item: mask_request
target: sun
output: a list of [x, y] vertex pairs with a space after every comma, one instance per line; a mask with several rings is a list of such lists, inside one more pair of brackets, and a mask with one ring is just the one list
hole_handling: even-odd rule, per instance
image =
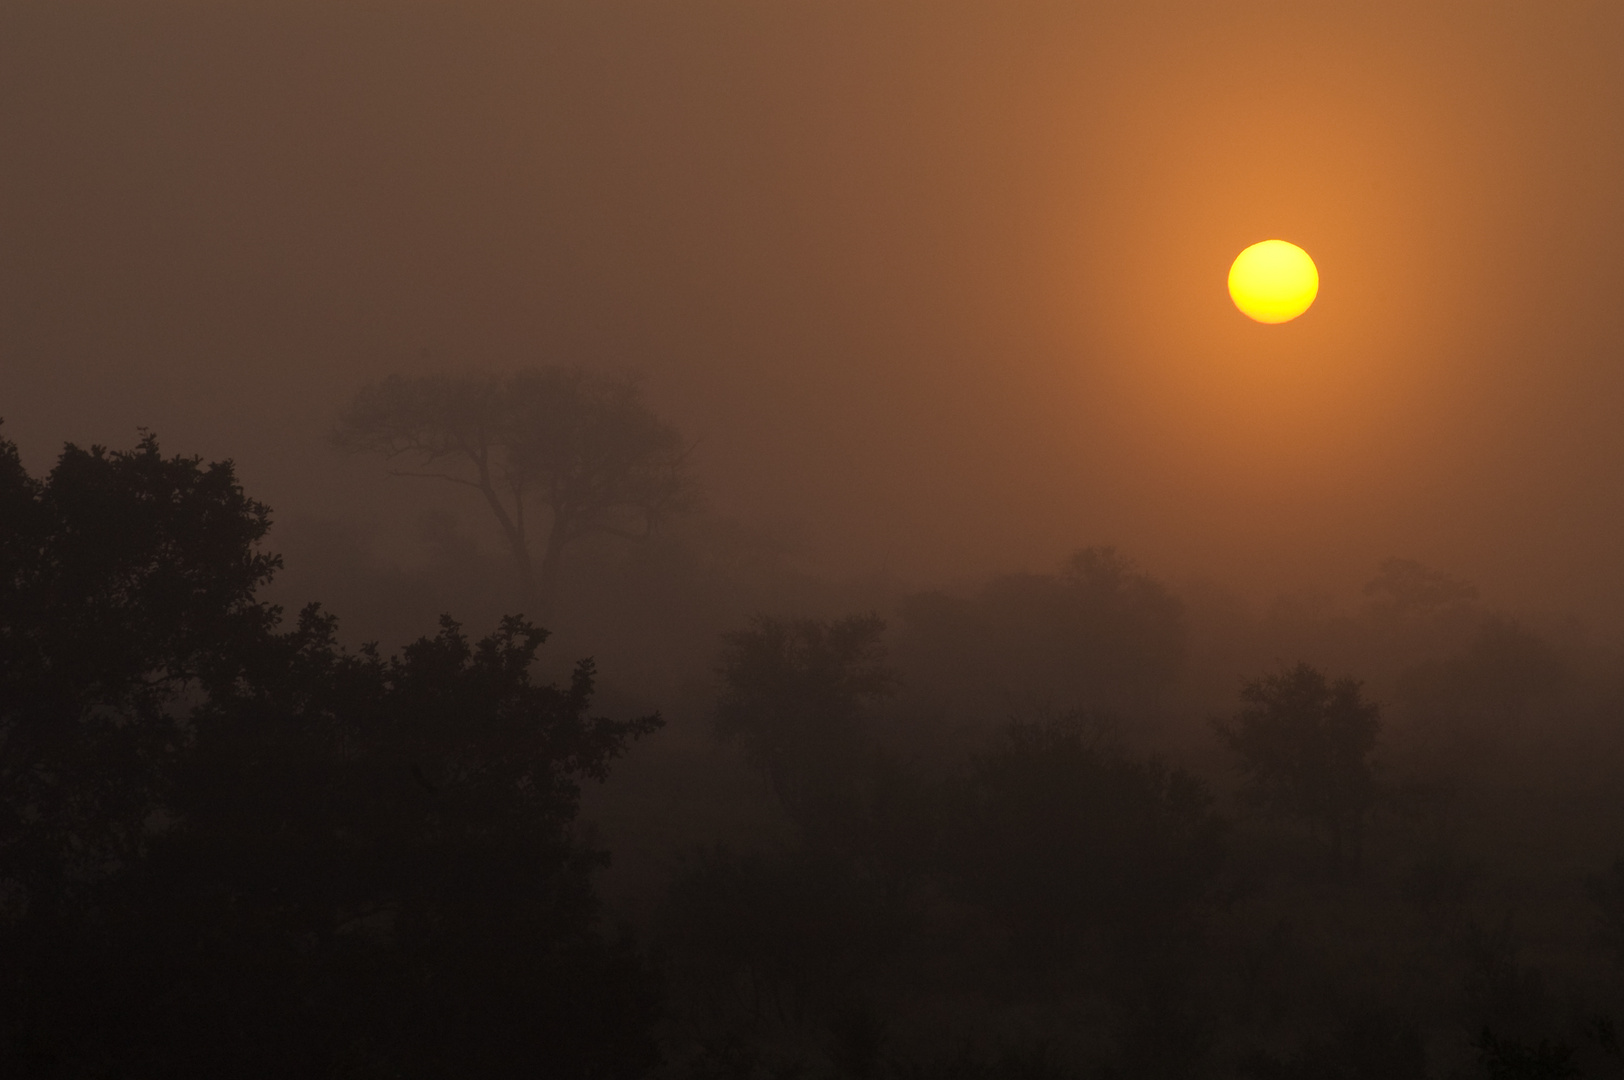
[[1228, 277], [1228, 288], [1234, 303], [1241, 312], [1258, 322], [1272, 324], [1287, 322], [1301, 315], [1312, 305], [1318, 293], [1319, 277], [1315, 263], [1302, 248], [1283, 240], [1271, 239], [1252, 245], [1240, 253], [1233, 262]]

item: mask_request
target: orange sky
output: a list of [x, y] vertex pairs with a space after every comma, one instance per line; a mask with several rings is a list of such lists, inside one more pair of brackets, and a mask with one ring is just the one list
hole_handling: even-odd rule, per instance
[[[381, 481], [377, 463], [338, 460], [320, 438], [339, 403], [363, 381], [389, 371], [578, 360], [643, 370], [653, 399], [693, 434], [714, 507], [792, 533], [819, 564], [845, 572], [886, 568], [914, 581], [1053, 563], [1074, 545], [1114, 541], [1166, 576], [1208, 574], [1252, 592], [1356, 584], [1387, 554], [1417, 557], [1478, 581], [1503, 601], [1577, 607], [1613, 620], [1624, 605], [1624, 246], [1624, 10], [1612, 3], [1521, 5], [928, 3], [266, 3], [0, 5], [0, 415], [36, 466], [64, 439], [128, 444], [148, 424], [174, 449], [229, 456], [280, 516], [362, 517], [384, 534], [406, 528], [426, 494]], [[1276, 235], [1306, 247], [1323, 275], [1315, 308], [1293, 324], [1260, 327], [1234, 312], [1224, 290], [1228, 262], [1247, 244]]]

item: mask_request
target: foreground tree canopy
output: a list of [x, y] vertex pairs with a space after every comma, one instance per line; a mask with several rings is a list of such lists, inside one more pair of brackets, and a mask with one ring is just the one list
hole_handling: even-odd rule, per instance
[[[506, 376], [467, 375], [393, 376], [362, 388], [343, 413], [333, 437], [341, 448], [378, 453], [413, 466], [396, 474], [439, 478], [478, 490], [497, 522], [518, 572], [522, 601], [538, 612], [554, 600], [564, 553], [571, 543], [594, 532], [631, 537], [647, 535], [663, 517], [690, 507], [694, 493], [684, 468], [686, 452], [680, 434], [643, 404], [636, 382], [568, 368], [532, 368]], [[543, 515], [539, 530], [530, 511]], [[539, 540], [539, 561], [532, 549]]]
[[567, 686], [535, 685], [528, 671], [545, 634], [517, 617], [476, 643], [451, 621], [393, 658], [337, 646], [333, 620], [311, 606], [289, 631], [255, 593], [279, 565], [255, 547], [269, 526], [266, 508], [243, 495], [229, 464], [163, 456], [150, 436], [131, 453], [69, 448], [44, 480], [28, 476], [10, 442], [0, 442], [0, 949], [0, 1073], [13, 1076], [634, 1075], [650, 1066], [657, 993], [639, 953], [602, 937], [589, 874], [603, 859], [571, 834], [582, 779], [600, 778], [629, 741], [656, 728], [657, 717], [618, 723], [588, 715], [594, 672], [583, 662]]
[[[966, 597], [900, 597], [896, 632], [876, 614], [744, 620], [676, 625], [714, 645], [714, 750], [666, 739], [593, 810], [629, 856], [615, 880], [617, 908], [654, 939], [649, 951], [605, 930], [593, 872], [606, 861], [577, 822], [583, 787], [659, 721], [594, 718], [591, 664], [550, 686], [531, 679], [544, 632], [520, 617], [473, 636], [449, 618], [395, 655], [338, 645], [334, 620], [313, 606], [288, 623], [259, 597], [280, 563], [262, 550], [269, 512], [243, 493], [229, 464], [166, 456], [150, 437], [126, 453], [68, 447], [48, 476], [31, 476], [0, 440], [0, 1077], [494, 1077], [896, 1080], [1308, 1080], [1507, 1080], [1624, 1074], [1616, 1027], [1624, 950], [1624, 860], [1582, 880], [1568, 855], [1557, 874], [1492, 804], [1466, 802], [1403, 741], [1448, 719], [1482, 739], [1549, 716], [1584, 670], [1526, 626], [1473, 610], [1466, 589], [1412, 563], [1389, 563], [1361, 619], [1372, 632], [1438, 647], [1389, 683], [1400, 695], [1390, 733], [1364, 685], [1300, 663], [1249, 681], [1217, 734], [1240, 768], [1240, 801], [1293, 823], [1284, 829], [1228, 813], [1177, 743], [1153, 754], [1141, 723], [1172, 701], [1186, 634], [1179, 598], [1109, 549], [1085, 549], [1055, 574], [1007, 576]], [[1543, 893], [1572, 955], [1524, 953], [1488, 882], [1496, 865]], [[1483, 794], [1513, 804], [1513, 789], [1497, 779]]]

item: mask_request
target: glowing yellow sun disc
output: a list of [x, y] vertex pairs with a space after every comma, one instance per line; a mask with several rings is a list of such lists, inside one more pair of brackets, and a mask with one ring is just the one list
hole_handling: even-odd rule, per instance
[[1228, 277], [1229, 292], [1238, 310], [1256, 321], [1269, 324], [1283, 323], [1298, 317], [1310, 307], [1318, 293], [1319, 275], [1313, 261], [1303, 249], [1284, 240], [1270, 239], [1250, 246], [1239, 254], [1232, 265]]

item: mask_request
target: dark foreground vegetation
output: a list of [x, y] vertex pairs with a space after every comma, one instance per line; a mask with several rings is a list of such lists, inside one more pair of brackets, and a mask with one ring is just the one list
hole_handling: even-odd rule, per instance
[[[1008, 576], [952, 594], [814, 582], [702, 515], [664, 532], [650, 522], [686, 488], [673, 435], [645, 424], [640, 445], [660, 459], [625, 499], [588, 500], [543, 571], [520, 565], [521, 594], [541, 594], [568, 645], [612, 665], [596, 705], [592, 662], [560, 667], [536, 625], [503, 613], [505, 569], [434, 522], [430, 559], [417, 568], [387, 567], [335, 532], [307, 550], [304, 583], [330, 581], [374, 637], [388, 638], [427, 604], [489, 619], [474, 635], [448, 617], [397, 652], [345, 643], [335, 618], [312, 605], [290, 619], [263, 597], [281, 561], [261, 550], [270, 519], [224, 465], [164, 456], [150, 437], [128, 453], [69, 448], [43, 479], [0, 443], [0, 1076], [221, 1077], [1132, 1078], [1403, 1080], [1624, 1075], [1617, 1025], [1624, 1022], [1624, 701], [1620, 657], [1578, 635], [1485, 611], [1471, 587], [1409, 561], [1385, 563], [1353, 612], [1288, 602], [1261, 616], [1208, 587], [1168, 588], [1108, 549], [1086, 549], [1055, 573]], [[631, 416], [635, 394], [613, 386], [594, 400]]]

